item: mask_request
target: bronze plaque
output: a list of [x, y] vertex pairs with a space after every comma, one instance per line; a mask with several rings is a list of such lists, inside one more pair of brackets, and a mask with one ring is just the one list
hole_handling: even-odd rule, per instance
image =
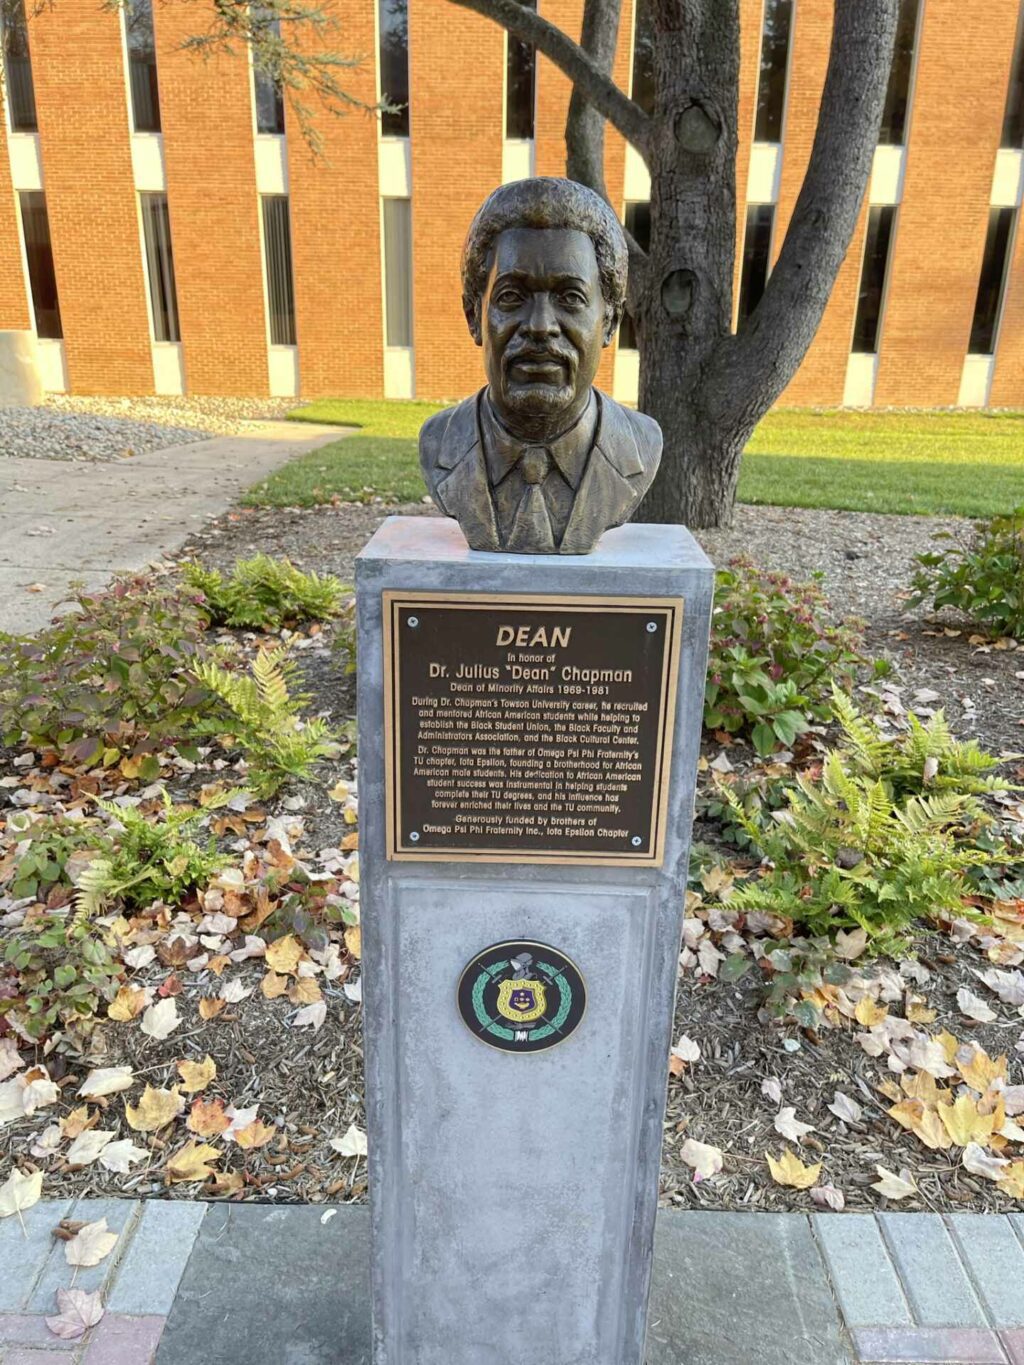
[[674, 598], [622, 598], [383, 592], [384, 623], [386, 781], [388, 857], [394, 859], [569, 863], [656, 866], [662, 862], [683, 602]]

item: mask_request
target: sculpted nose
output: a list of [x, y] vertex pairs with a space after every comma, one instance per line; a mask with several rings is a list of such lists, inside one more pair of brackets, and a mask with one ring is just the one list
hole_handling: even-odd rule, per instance
[[539, 336], [547, 336], [557, 334], [559, 330], [557, 318], [551, 300], [550, 295], [546, 292], [540, 292], [533, 295], [524, 328], [532, 335]]

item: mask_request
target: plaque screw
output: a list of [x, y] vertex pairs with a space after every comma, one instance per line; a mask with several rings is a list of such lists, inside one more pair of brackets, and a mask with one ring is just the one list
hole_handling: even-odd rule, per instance
[[416, 628], [419, 623], [418, 616], [409, 616], [407, 619], [407, 625], [411, 628]]
[[653, 621], [649, 621], [646, 626], [647, 633], [655, 633], [657, 630], [657, 623]]
[[420, 838], [420, 834], [416, 831], [412, 831], [409, 835], [410, 842], [418, 842]]
[[642, 838], [639, 836], [632, 836], [631, 842], [634, 847], [640, 847], [642, 844]]

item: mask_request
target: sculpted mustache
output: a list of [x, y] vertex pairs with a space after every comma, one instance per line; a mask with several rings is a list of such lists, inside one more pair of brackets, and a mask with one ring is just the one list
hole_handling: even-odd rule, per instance
[[503, 359], [506, 367], [520, 361], [549, 362], [555, 362], [571, 366], [573, 361], [573, 356], [571, 352], [549, 349], [522, 348], [514, 351], [506, 351]]

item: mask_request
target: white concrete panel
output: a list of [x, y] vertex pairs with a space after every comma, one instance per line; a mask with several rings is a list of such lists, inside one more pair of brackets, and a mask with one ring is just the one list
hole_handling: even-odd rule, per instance
[[988, 403], [994, 364], [994, 356], [968, 354], [965, 358], [958, 397], [958, 406], [973, 408], [986, 407]]
[[63, 340], [37, 338], [37, 355], [39, 375], [44, 391], [62, 393], [67, 391], [67, 373]]
[[869, 192], [869, 203], [881, 205], [892, 205], [901, 203], [905, 164], [905, 148], [901, 146], [884, 144], [875, 148]]
[[620, 345], [616, 351], [613, 367], [613, 386], [612, 397], [619, 402], [635, 406], [638, 400], [639, 354], [637, 350], [624, 349]]
[[268, 349], [270, 393], [274, 397], [296, 397], [299, 391], [299, 358], [297, 346], [285, 346], [271, 345]]
[[632, 144], [627, 144], [625, 150], [624, 187], [624, 198], [627, 202], [640, 201], [645, 202], [650, 200], [650, 176], [647, 166], [638, 150]]
[[166, 188], [166, 180], [163, 151], [163, 138], [161, 133], [133, 133], [131, 137], [131, 150], [135, 190], [142, 192], [164, 192]]
[[1021, 204], [1024, 199], [1024, 151], [1010, 148], [1002, 148], [997, 151], [990, 202], [992, 207], [1015, 207]]
[[384, 396], [390, 399], [411, 399], [415, 396], [414, 351], [412, 347], [384, 347]]
[[503, 183], [530, 178], [534, 175], [535, 147], [533, 139], [504, 139], [502, 157], [502, 179]]
[[37, 344], [34, 332], [28, 329], [0, 331], [0, 407], [13, 406], [32, 406], [39, 403], [42, 393], [37, 360]]
[[286, 139], [283, 135], [269, 134], [259, 134], [254, 139], [256, 176], [258, 193], [262, 195], [286, 195], [288, 191], [288, 168]]
[[877, 366], [877, 356], [873, 354], [853, 352], [849, 356], [844, 388], [843, 405], [847, 407], [871, 407], [873, 403]]
[[154, 375], [155, 393], [163, 395], [179, 395], [185, 393], [182, 347], [180, 343], [153, 342], [151, 346]]
[[412, 193], [411, 156], [410, 139], [403, 137], [381, 137], [378, 142], [378, 162], [379, 188], [381, 197], [396, 198], [410, 198]]
[[781, 169], [781, 143], [753, 142], [751, 149], [749, 164], [746, 203], [751, 204], [774, 204], [778, 200]]
[[40, 150], [39, 134], [30, 132], [9, 132], [8, 137], [12, 184], [15, 191], [44, 189], [42, 161]]

